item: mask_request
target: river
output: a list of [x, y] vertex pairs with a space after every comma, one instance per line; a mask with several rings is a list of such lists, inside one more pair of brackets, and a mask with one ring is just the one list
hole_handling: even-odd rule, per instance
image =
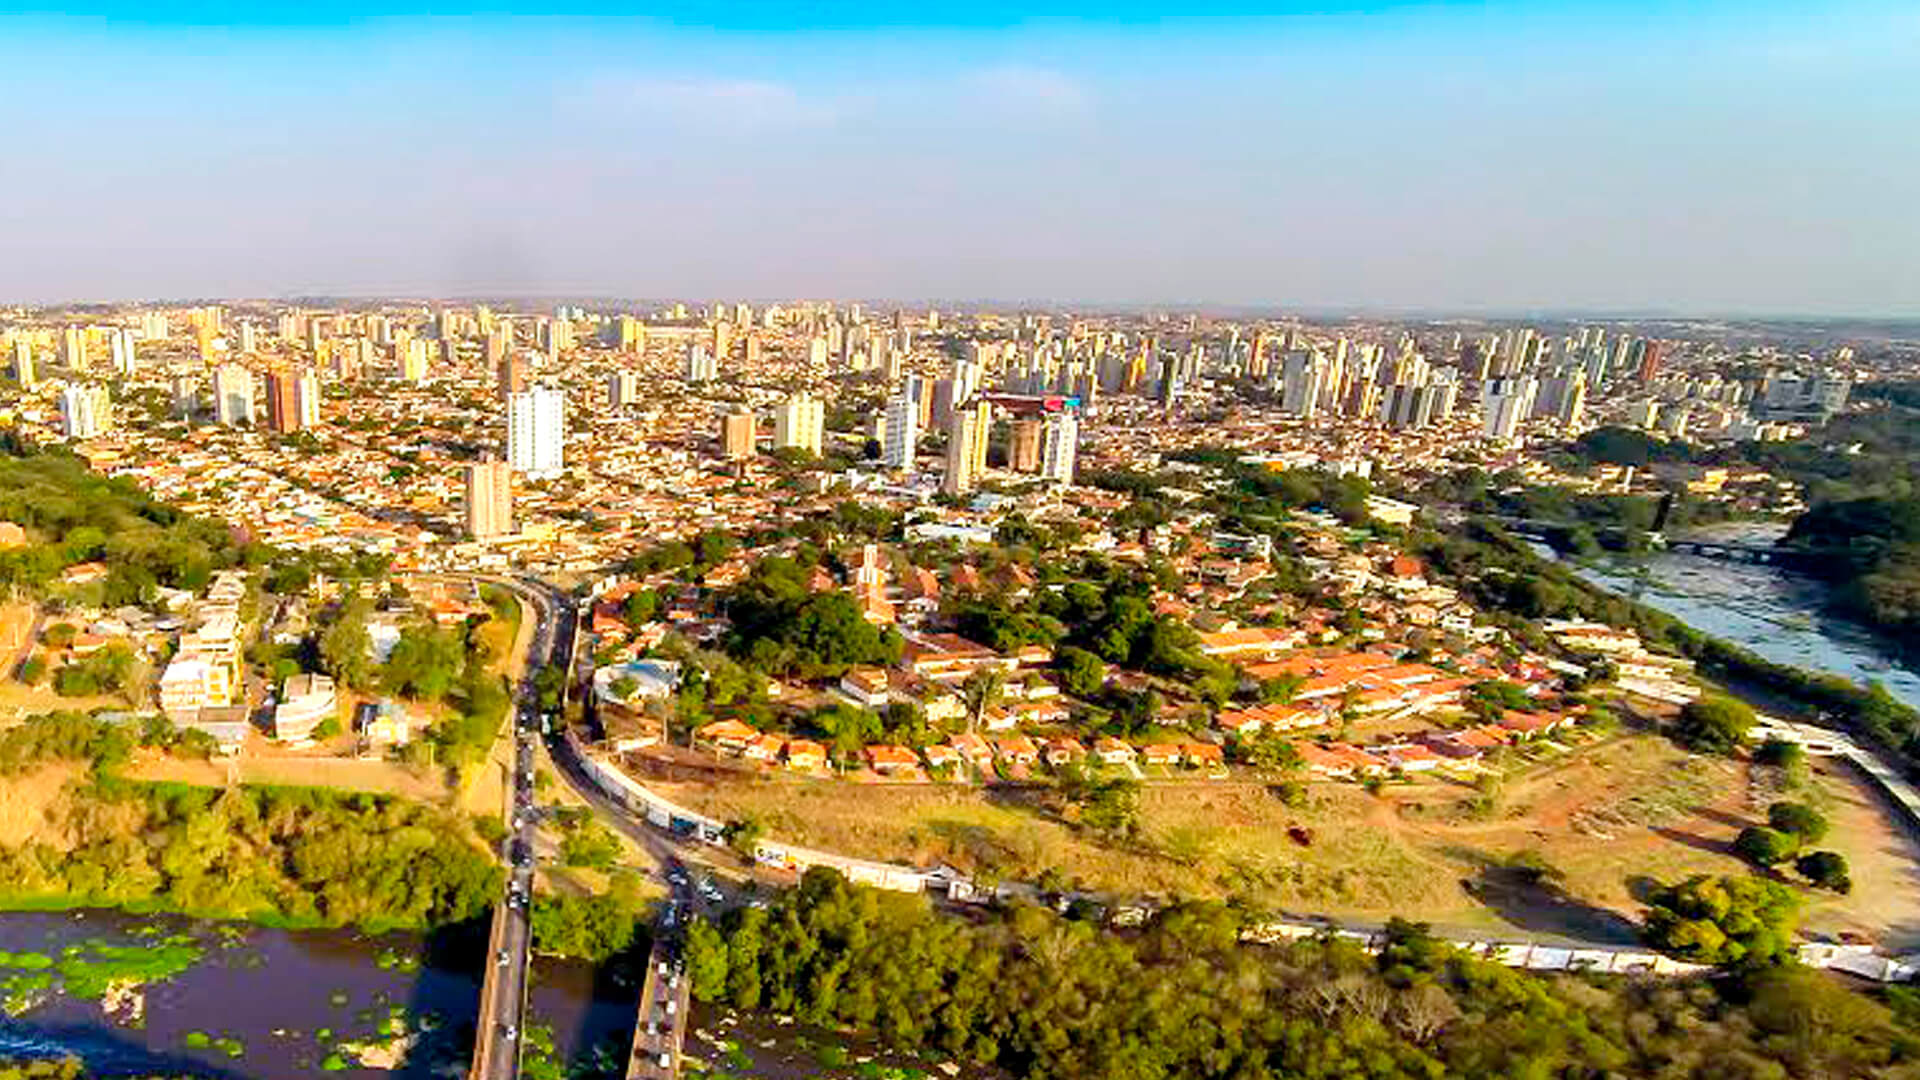
[[[479, 997], [479, 960], [485, 949], [484, 926], [473, 941], [458, 933], [431, 939], [412, 934], [365, 935], [347, 931], [293, 931], [173, 918], [90, 911], [0, 913], [0, 989], [7, 1015], [0, 1016], [0, 1058], [78, 1056], [102, 1076], [168, 1072], [239, 1080], [307, 1080], [322, 1076], [438, 1077], [467, 1060]], [[556, 1052], [576, 1060], [603, 1044], [618, 1046], [631, 1037], [634, 994], [613, 986], [596, 995], [593, 972], [586, 965], [541, 962], [530, 1005], [534, 1020], [553, 1029]], [[137, 946], [141, 957], [156, 957], [170, 947], [188, 962], [144, 987], [137, 1010], [129, 1000], [97, 1001], [58, 969], [69, 955], [83, 963], [103, 947]], [[357, 1068], [367, 1048], [376, 1062], [384, 1050], [398, 1059], [397, 1068]], [[33, 989], [49, 971], [56, 974], [52, 992]]]
[[[418, 1080], [465, 1076], [479, 999], [486, 926], [429, 937], [411, 934], [364, 935], [348, 931], [300, 931], [105, 911], [0, 913], [0, 1060], [77, 1057], [97, 1076], [187, 1076], [217, 1080], [311, 1080], [330, 1076]], [[695, 1006], [687, 1053], [713, 1077], [745, 1080], [1006, 1080], [996, 1069], [931, 1062], [884, 1050], [870, 1040], [800, 1025], [786, 1018]], [[619, 1078], [633, 1030], [637, 989], [609, 969], [536, 959], [527, 1043], [528, 1077]], [[99, 996], [101, 983], [135, 969], [147, 980], [137, 994]], [[540, 1033], [551, 1032], [553, 1052], [539, 1054]]]
[[[1709, 559], [1693, 555], [1662, 552], [1651, 555], [1584, 563], [1574, 567], [1583, 578], [1667, 612], [1702, 631], [1747, 648], [1768, 660], [1835, 674], [1857, 682], [1878, 681], [1898, 700], [1920, 709], [1920, 668], [1911, 656], [1903, 658], [1893, 644], [1861, 625], [1826, 611], [1827, 587], [1823, 582], [1770, 565]], [[1739, 523], [1699, 532], [1716, 538], [1770, 542], [1785, 531], [1779, 526]]]

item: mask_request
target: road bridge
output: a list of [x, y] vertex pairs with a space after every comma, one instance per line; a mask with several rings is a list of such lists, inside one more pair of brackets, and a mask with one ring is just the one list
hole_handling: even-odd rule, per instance
[[685, 877], [681, 876], [674, 881], [675, 895], [670, 899], [661, 922], [657, 925], [645, 980], [637, 1006], [635, 1031], [624, 1076], [629, 1080], [677, 1080], [680, 1074], [690, 1003], [690, 989], [682, 958], [679, 930], [692, 906], [691, 897], [683, 897]]
[[513, 590], [523, 603], [522, 619], [535, 619], [535, 628], [512, 712], [512, 766], [505, 811], [508, 827], [504, 853], [509, 867], [505, 894], [495, 908], [485, 965], [474, 1051], [467, 1075], [470, 1080], [511, 1080], [519, 1076], [530, 983], [532, 937], [530, 919], [533, 885], [533, 791], [534, 751], [540, 718], [532, 677], [550, 656], [555, 643], [556, 625], [539, 594], [495, 579]]

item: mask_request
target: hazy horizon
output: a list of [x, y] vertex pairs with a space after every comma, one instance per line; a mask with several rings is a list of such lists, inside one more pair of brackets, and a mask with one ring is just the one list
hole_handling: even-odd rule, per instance
[[997, 9], [829, 10], [812, 26], [772, 8], [717, 8], [671, 21], [593, 17], [367, 17], [346, 7], [103, 11], [92, 17], [0, 16], [0, 118], [19, 154], [0, 176], [0, 303], [100, 304], [162, 297], [864, 297], [1112, 309], [1255, 309], [1447, 316], [1898, 320], [1920, 316], [1920, 218], [1910, 184], [1920, 172], [1920, 13], [1887, 4], [1841, 4], [1807, 15], [1778, 4], [1352, 4], [1319, 14], [1164, 20], [1133, 11], [1031, 21]]

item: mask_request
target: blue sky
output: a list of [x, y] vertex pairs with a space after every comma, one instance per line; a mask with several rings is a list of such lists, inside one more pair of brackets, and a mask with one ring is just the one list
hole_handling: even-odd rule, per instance
[[993, 5], [684, 7], [671, 19], [627, 19], [598, 11], [371, 14], [324, 0], [297, 6], [210, 4], [0, 17], [0, 299], [28, 301], [229, 295], [528, 292], [701, 298], [794, 296], [1494, 311], [1564, 309], [1776, 314], [1920, 314], [1920, 11], [1892, 5], [1566, 4], [1319, 5], [1290, 15], [1159, 18], [1140, 10], [1032, 20]]

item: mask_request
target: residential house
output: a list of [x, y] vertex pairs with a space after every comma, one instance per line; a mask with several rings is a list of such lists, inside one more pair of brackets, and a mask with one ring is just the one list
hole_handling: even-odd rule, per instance
[[742, 757], [749, 761], [771, 764], [779, 761], [785, 749], [785, 739], [778, 735], [770, 734], [761, 734], [747, 742], [740, 752]]
[[949, 742], [962, 758], [978, 768], [987, 768], [991, 766], [993, 755], [991, 746], [983, 736], [970, 732], [963, 732], [950, 737]]
[[785, 749], [785, 763], [788, 768], [800, 771], [815, 771], [826, 765], [827, 757], [825, 747], [820, 743], [803, 739], [793, 739], [786, 742]]
[[1198, 634], [1200, 651], [1207, 656], [1238, 664], [1271, 662], [1304, 644], [1305, 636], [1299, 630], [1262, 627], [1249, 627]]
[[1215, 744], [1194, 742], [1182, 744], [1180, 748], [1183, 760], [1189, 765], [1202, 768], [1223, 768], [1225, 764], [1223, 748]]
[[876, 709], [884, 708], [890, 702], [890, 691], [888, 673], [883, 669], [875, 667], [856, 667], [850, 669], [842, 676], [838, 687], [840, 692], [854, 702], [865, 707]]
[[1086, 756], [1086, 748], [1073, 736], [1048, 740], [1044, 747], [1043, 758], [1048, 765], [1057, 768], [1081, 762]]
[[1096, 740], [1093, 752], [1095, 757], [1104, 765], [1122, 765], [1134, 761], [1137, 755], [1133, 747], [1125, 742], [1109, 736], [1101, 736]]
[[917, 769], [920, 762], [919, 757], [909, 748], [896, 745], [876, 745], [865, 748], [864, 756], [870, 768], [878, 774], [890, 776]]
[[333, 680], [324, 674], [303, 673], [287, 677], [273, 714], [274, 738], [284, 741], [302, 741], [312, 738], [317, 728], [336, 715], [338, 704]]
[[1323, 746], [1315, 743], [1305, 742], [1296, 744], [1296, 749], [1312, 775], [1333, 779], [1384, 775], [1391, 768], [1386, 760], [1352, 745], [1343, 743], [1331, 743]]
[[697, 729], [695, 736], [698, 741], [707, 743], [723, 752], [739, 756], [761, 735], [758, 730], [739, 720], [731, 718], [714, 722]]
[[1017, 734], [993, 740], [995, 754], [1003, 761], [1013, 765], [1029, 765], [1039, 761], [1039, 749], [1029, 737]]
[[1169, 766], [1178, 764], [1183, 757], [1181, 746], [1174, 744], [1151, 744], [1142, 748], [1141, 755], [1146, 764], [1151, 765]]

